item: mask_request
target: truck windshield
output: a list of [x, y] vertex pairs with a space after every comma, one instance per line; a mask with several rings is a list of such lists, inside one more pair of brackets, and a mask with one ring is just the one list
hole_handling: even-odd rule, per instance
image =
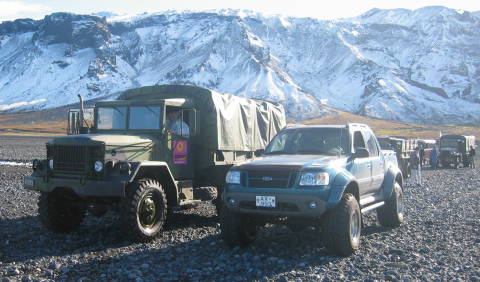
[[161, 111], [159, 106], [130, 106], [129, 121], [129, 129], [160, 129], [160, 117]]
[[458, 146], [458, 142], [459, 144], [460, 140], [454, 139], [442, 139], [440, 143], [441, 147], [452, 147], [457, 148]]
[[294, 129], [286, 130], [277, 135], [269, 144], [265, 150], [265, 154], [309, 154], [332, 155], [344, 154], [349, 152], [348, 147], [348, 131], [344, 128], [302, 128], [298, 129]]
[[127, 111], [126, 107], [117, 107], [112, 106], [112, 107], [98, 107], [97, 128], [100, 129], [126, 129], [126, 111]]

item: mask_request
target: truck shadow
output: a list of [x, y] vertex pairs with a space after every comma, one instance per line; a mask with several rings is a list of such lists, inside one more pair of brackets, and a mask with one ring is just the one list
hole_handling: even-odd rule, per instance
[[[106, 249], [127, 247], [135, 244], [125, 239], [122, 233], [118, 215], [109, 212], [105, 216], [98, 218], [88, 215], [80, 226], [74, 231], [67, 233], [53, 233], [46, 229], [40, 222], [38, 216], [27, 216], [16, 218], [4, 218], [0, 219], [0, 261], [5, 263], [14, 262], [19, 262], [38, 259], [51, 256], [61, 256], [79, 254], [90, 252], [100, 252]], [[165, 227], [166, 232], [172, 231], [176, 232], [186, 228], [197, 227], [202, 228], [207, 226], [216, 227], [217, 223], [216, 217], [212, 216], [203, 216], [196, 214], [191, 214], [175, 213]]]

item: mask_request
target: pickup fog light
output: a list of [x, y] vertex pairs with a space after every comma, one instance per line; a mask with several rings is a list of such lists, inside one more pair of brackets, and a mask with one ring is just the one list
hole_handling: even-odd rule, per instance
[[329, 174], [325, 172], [305, 172], [301, 174], [301, 179], [299, 184], [302, 186], [313, 186], [328, 185], [329, 181]]
[[94, 168], [96, 172], [101, 172], [103, 170], [104, 166], [102, 161], [96, 161], [94, 164]]
[[54, 167], [54, 163], [53, 159], [50, 159], [48, 162], [48, 167], [53, 170]]
[[227, 174], [226, 179], [226, 183], [231, 184], [240, 184], [240, 181], [241, 175], [240, 171], [229, 171]]

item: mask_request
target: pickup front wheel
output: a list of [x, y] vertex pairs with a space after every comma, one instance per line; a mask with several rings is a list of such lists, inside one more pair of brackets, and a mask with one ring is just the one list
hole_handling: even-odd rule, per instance
[[398, 182], [395, 182], [392, 193], [389, 199], [385, 201], [385, 205], [377, 209], [377, 217], [379, 222], [382, 226], [391, 227], [398, 227], [404, 220], [404, 201], [403, 192], [402, 188]]
[[167, 211], [167, 202], [165, 193], [162, 187], [156, 180], [148, 179], [141, 179], [133, 183], [127, 187], [127, 194], [122, 203], [121, 214], [121, 219], [124, 232], [132, 241], [141, 242], [146, 242], [155, 238], [162, 230], [165, 224]]
[[322, 227], [323, 233], [323, 238], [326, 248], [332, 252], [341, 256], [349, 256], [359, 249], [360, 241], [361, 227], [362, 223], [360, 207], [356, 199], [352, 194], [346, 193], [343, 196], [340, 202], [332, 211], [328, 212], [324, 219]]
[[233, 213], [229, 211], [227, 207], [222, 207], [220, 214], [220, 226], [221, 234], [222, 238], [226, 245], [232, 248], [237, 246], [242, 248], [246, 247], [256, 239], [257, 232], [258, 228], [256, 224], [247, 216]]

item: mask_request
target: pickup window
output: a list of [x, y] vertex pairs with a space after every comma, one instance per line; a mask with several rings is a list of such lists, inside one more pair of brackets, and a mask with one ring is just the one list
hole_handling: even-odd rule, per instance
[[303, 128], [299, 129], [286, 130], [277, 135], [265, 150], [265, 155], [278, 154], [317, 154], [332, 155], [349, 153], [348, 144], [348, 133], [345, 128]]
[[379, 154], [378, 146], [376, 140], [375, 142], [375, 137], [372, 133], [368, 131], [364, 131], [364, 134], [366, 138], [367, 142], [367, 148], [370, 154], [370, 156], [378, 156]]

